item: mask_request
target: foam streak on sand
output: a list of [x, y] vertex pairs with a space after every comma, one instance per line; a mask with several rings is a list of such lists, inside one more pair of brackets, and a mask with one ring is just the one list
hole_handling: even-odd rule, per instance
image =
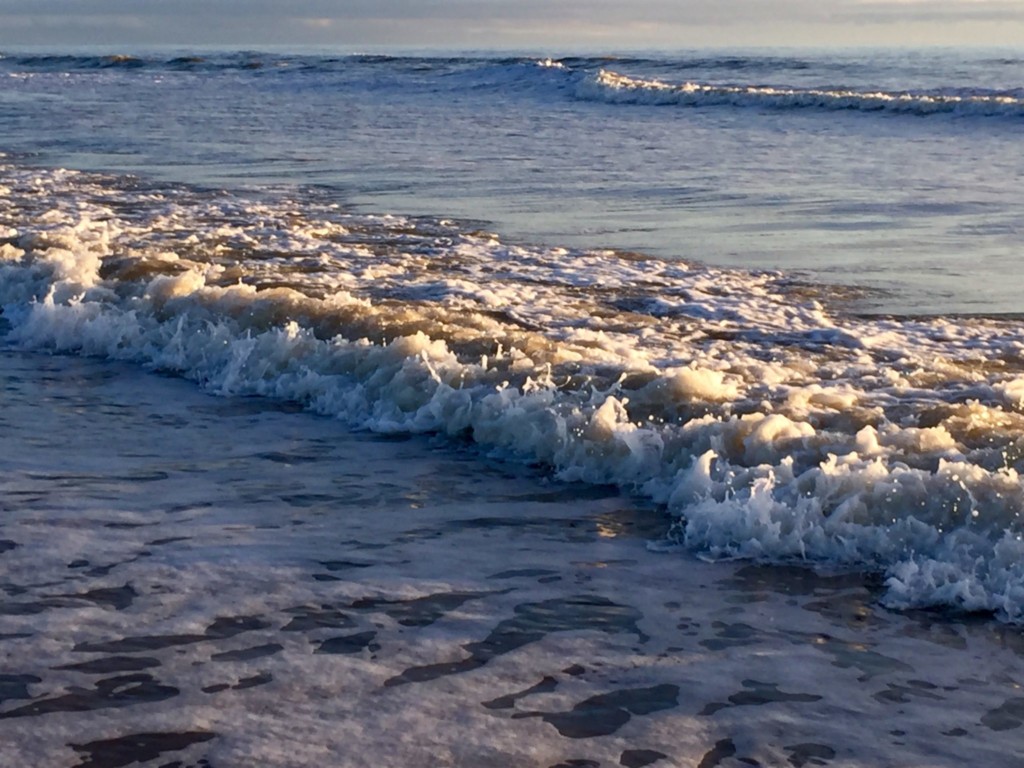
[[778, 273], [733, 271], [598, 252], [507, 245], [493, 236], [441, 220], [347, 214], [314, 192], [246, 197], [175, 187], [146, 187], [134, 179], [8, 166], [0, 179], [0, 300], [14, 340], [28, 347], [130, 360], [181, 374], [223, 394], [255, 394], [291, 400], [365, 428], [385, 432], [433, 432], [468, 437], [497, 455], [550, 465], [563, 479], [619, 484], [665, 504], [678, 519], [677, 540], [707, 556], [809, 561], [885, 571], [892, 606], [939, 605], [994, 612], [1011, 621], [1024, 620], [1024, 488], [1024, 336], [1018, 323], [991, 319], [845, 317], [830, 308], [827, 289], [814, 291]]

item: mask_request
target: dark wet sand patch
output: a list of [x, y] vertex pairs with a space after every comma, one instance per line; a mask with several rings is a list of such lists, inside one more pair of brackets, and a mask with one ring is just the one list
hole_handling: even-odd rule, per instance
[[533, 578], [554, 575], [558, 573], [557, 571], [539, 568], [527, 568], [504, 571], [486, 577], [492, 580], [500, 580], [518, 578]]
[[111, 641], [77, 644], [72, 650], [76, 652], [111, 653], [115, 654], [157, 650], [175, 646], [192, 644], [208, 640], [228, 639], [243, 633], [267, 628], [272, 625], [260, 616], [242, 616], [240, 617], [222, 617], [215, 620], [206, 630], [204, 634], [154, 635], [129, 637]]
[[558, 681], [554, 678], [546, 675], [540, 682], [528, 688], [518, 692], [501, 696], [486, 702], [482, 702], [483, 707], [494, 710], [503, 709], [512, 709], [517, 701], [537, 693], [545, 693], [554, 691], [557, 687]]
[[215, 738], [216, 734], [202, 731], [192, 731], [179, 733], [139, 733], [81, 744], [70, 744], [74, 750], [85, 755], [85, 759], [75, 768], [119, 768], [156, 759], [166, 752], [177, 752], [197, 744], [206, 742]]
[[712, 651], [719, 651], [730, 648], [751, 645], [768, 640], [769, 636], [749, 625], [742, 623], [728, 623], [717, 621], [712, 623], [711, 628], [716, 632], [716, 637], [699, 641], [701, 645]]
[[102, 523], [102, 527], [113, 530], [132, 530], [145, 527], [149, 527], [159, 525], [159, 521], [154, 521], [145, 523], [118, 521], [114, 521], [110, 522]]
[[205, 637], [219, 639], [227, 639], [246, 632], [261, 630], [270, 627], [271, 623], [258, 614], [253, 616], [221, 617], [215, 620], [205, 631]]
[[545, 490], [515, 495], [511, 500], [525, 503], [529, 502], [552, 503], [578, 502], [582, 500], [589, 500], [596, 501], [621, 496], [620, 488], [610, 485], [586, 485], [571, 483], [555, 486], [549, 490]]
[[836, 757], [836, 752], [833, 748], [826, 745], [811, 743], [804, 743], [783, 747], [790, 752], [788, 757], [789, 763], [796, 768], [802, 768], [807, 765], [816, 766], [823, 766]]
[[374, 642], [377, 635], [376, 631], [366, 631], [327, 639], [322, 642], [314, 652], [318, 654], [345, 655], [358, 653], [366, 649], [375, 652], [380, 646]]
[[292, 494], [279, 496], [280, 500], [293, 507], [306, 508], [322, 505], [333, 505], [351, 503], [351, 499], [336, 496], [329, 494]]
[[622, 753], [620, 757], [619, 763], [626, 768], [644, 768], [668, 757], [666, 754], [655, 750], [643, 749], [636, 749], [634, 750], [627, 750]]
[[296, 452], [270, 451], [261, 453], [254, 454], [254, 458], [276, 463], [288, 465], [295, 464], [314, 463], [323, 459], [323, 456], [319, 454]]
[[994, 646], [1007, 649], [1024, 658], [1024, 633], [1020, 625], [1014, 625], [993, 621], [991, 614], [982, 612], [966, 614], [940, 610], [925, 610], [904, 611], [903, 616], [913, 619], [913, 623], [903, 626], [901, 633], [908, 637], [923, 639], [941, 646], [961, 650], [966, 649], [968, 637], [980, 638]]
[[1018, 728], [1024, 725], [1024, 697], [1017, 697], [1009, 699], [1000, 706], [987, 712], [980, 720], [983, 725], [994, 731], [1004, 731]]
[[[102, 577], [106, 576], [117, 567], [138, 561], [141, 557], [148, 556], [149, 553], [143, 552], [137, 556], [124, 561], [117, 562], [106, 565], [90, 567], [84, 574], [89, 577]], [[87, 562], [84, 567], [91, 565]], [[74, 566], [69, 565], [69, 568]]]
[[173, 536], [169, 537], [161, 538], [146, 542], [143, 546], [161, 546], [190, 540], [193, 538], [189, 536]]
[[859, 590], [854, 592], [841, 592], [832, 594], [825, 598], [806, 602], [800, 606], [806, 610], [818, 613], [834, 624], [854, 630], [862, 630], [869, 627], [876, 628], [891, 625], [891, 617], [886, 617], [877, 607], [877, 601], [880, 595], [866, 590]]
[[493, 658], [513, 651], [537, 641], [554, 632], [591, 629], [611, 634], [622, 632], [635, 633], [643, 642], [646, 638], [636, 624], [642, 616], [636, 608], [615, 603], [603, 597], [588, 595], [580, 595], [562, 599], [554, 599], [516, 606], [514, 617], [500, 622], [484, 640], [463, 645], [471, 656], [460, 661], [434, 664], [411, 668], [385, 681], [385, 687], [415, 682], [423, 682], [479, 668]]
[[929, 683], [914, 685], [914, 682], [922, 683], [923, 681], [912, 681], [906, 686], [893, 683], [889, 683], [884, 690], [877, 692], [872, 695], [874, 699], [882, 703], [892, 703], [905, 704], [910, 702], [912, 697], [926, 698], [934, 700], [943, 700], [944, 697], [932, 692], [938, 687]]
[[278, 400], [242, 395], [233, 398], [189, 406], [189, 411], [201, 415], [205, 414], [224, 418], [257, 416], [268, 413], [302, 413], [306, 409], [299, 404], [288, 400]]
[[131, 605], [134, 599], [140, 595], [130, 584], [126, 584], [121, 587], [111, 588], [98, 588], [84, 593], [61, 595], [63, 597], [90, 602], [117, 610], [123, 610]]
[[10, 700], [23, 700], [32, 698], [28, 691], [28, 685], [41, 683], [42, 679], [34, 675], [26, 674], [0, 674], [0, 703]]
[[[769, 592], [788, 595], [798, 598], [803, 596], [817, 598], [803, 602], [792, 602], [805, 610], [819, 614], [838, 628], [864, 632], [881, 629], [898, 623], [900, 635], [957, 650], [967, 650], [969, 637], [977, 637], [1024, 657], [1024, 632], [1017, 626], [994, 621], [991, 612], [966, 613], [944, 609], [914, 609], [897, 612], [885, 609], [879, 602], [885, 591], [884, 581], [878, 573], [819, 574], [812, 569], [798, 566], [751, 565], [742, 567], [728, 579], [723, 581], [723, 586], [752, 592], [750, 600], [741, 596], [731, 602], [755, 602], [769, 599]], [[879, 656], [874, 660], [882, 662], [870, 675], [882, 673], [886, 657]], [[842, 643], [851, 651], [857, 643]], [[861, 664], [870, 654], [861, 654]], [[904, 671], [912, 671], [911, 667], [904, 667]]]
[[596, 541], [609, 530], [609, 526], [597, 517], [582, 517], [494, 516], [452, 520], [446, 522], [435, 528], [418, 528], [407, 531], [398, 541], [404, 543], [420, 540], [438, 538], [454, 533], [507, 530], [517, 535], [536, 535], [561, 541], [580, 542]]
[[[38, 481], [58, 487], [73, 487], [87, 486], [95, 484], [104, 485], [128, 484], [140, 482], [149, 482], [169, 479], [170, 475], [162, 471], [142, 471], [121, 475], [111, 474], [63, 473], [31, 471], [23, 473], [25, 478]], [[149, 525], [153, 523], [148, 523], [143, 525]]]
[[729, 737], [718, 741], [709, 751], [704, 754], [697, 768], [716, 768], [724, 760], [736, 754], [736, 748], [733, 742]]
[[107, 674], [119, 672], [133, 672], [162, 665], [158, 659], [150, 657], [126, 656], [111, 656], [85, 662], [54, 667], [55, 670], [63, 670], [76, 671], [89, 674]]
[[282, 631], [295, 631], [306, 632], [321, 628], [338, 629], [346, 629], [356, 627], [356, 622], [343, 612], [329, 606], [321, 606], [320, 608], [306, 607], [298, 607], [286, 609], [286, 613], [295, 615], [283, 628]]
[[724, 580], [724, 585], [742, 591], [764, 591], [793, 596], [810, 596], [822, 594], [831, 594], [843, 590], [860, 589], [880, 592], [881, 584], [879, 578], [861, 573], [850, 573], [830, 575], [822, 575], [809, 568], [797, 566], [771, 565], [750, 565], [739, 568], [729, 579]]
[[4, 603], [0, 604], [0, 615], [5, 616], [26, 616], [37, 615], [53, 608], [66, 607], [66, 603], [60, 600], [47, 599], [34, 602], [26, 603]]
[[914, 669], [906, 663], [874, 651], [862, 644], [844, 641], [825, 635], [819, 635], [814, 638], [814, 647], [833, 657], [833, 666], [842, 669], [856, 669], [861, 672], [857, 681], [864, 682], [881, 675], [914, 673]]
[[333, 572], [355, 569], [361, 569], [371, 567], [377, 563], [368, 563], [343, 560], [333, 560], [331, 561], [320, 561], [320, 564], [327, 570]]
[[344, 578], [327, 574], [313, 574], [312, 577], [314, 581], [321, 582], [340, 582], [345, 580]]
[[662, 684], [654, 687], [619, 690], [591, 697], [575, 705], [570, 711], [552, 713], [534, 712], [513, 714], [513, 719], [539, 717], [554, 727], [564, 737], [576, 739], [591, 738], [613, 734], [628, 722], [634, 715], [641, 716], [678, 706], [679, 687], [671, 684]]
[[232, 687], [236, 690], [242, 690], [267, 684], [273, 681], [273, 677], [271, 673], [267, 672], [262, 672], [258, 674], [246, 678], [242, 678]]
[[148, 674], [136, 674], [110, 678], [96, 682], [93, 690], [71, 687], [65, 695], [35, 700], [31, 703], [0, 714], [0, 719], [37, 716], [59, 712], [79, 712], [110, 708], [120, 708], [145, 703], [159, 702], [179, 695], [178, 688], [161, 684]]
[[221, 662], [249, 661], [273, 655], [278, 653], [283, 650], [283, 646], [276, 643], [270, 643], [259, 646], [214, 654], [211, 658], [212, 661]]
[[723, 709], [741, 706], [758, 706], [784, 702], [807, 703], [819, 701], [824, 697], [815, 694], [795, 693], [788, 693], [778, 690], [777, 684], [760, 682], [753, 680], [743, 680], [742, 685], [747, 689], [728, 696], [728, 703], [715, 702], [707, 704], [699, 714], [703, 716], [710, 716]]
[[338, 546], [349, 547], [358, 550], [375, 551], [389, 549], [391, 545], [387, 543], [367, 542], [351, 539], [338, 541]]
[[510, 517], [496, 516], [471, 519], [449, 521], [444, 527], [445, 532], [456, 532], [480, 530], [510, 529], [516, 531], [535, 533], [557, 532], [563, 536], [572, 540], [597, 538], [598, 532], [597, 526], [592, 519], [583, 518], [543, 517]]
[[134, 636], [111, 641], [79, 643], [73, 647], [72, 652], [97, 653], [110, 653], [115, 654], [154, 651], [176, 646], [198, 643], [209, 639], [206, 635], [192, 634], [174, 634], [165, 635]]

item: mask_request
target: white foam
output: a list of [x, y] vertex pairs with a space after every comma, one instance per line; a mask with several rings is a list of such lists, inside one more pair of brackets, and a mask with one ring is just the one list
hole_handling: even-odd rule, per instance
[[662, 80], [634, 77], [603, 69], [593, 77], [581, 80], [577, 86], [577, 95], [582, 98], [618, 103], [633, 103], [654, 105], [768, 107], [777, 109], [798, 108], [815, 108], [831, 110], [881, 111], [922, 115], [944, 113], [966, 115], [1020, 117], [1024, 112], [1024, 100], [1015, 95], [983, 93], [961, 95], [949, 93], [867, 91], [837, 88], [796, 88], [750, 85], [715, 84], [695, 82], [669, 83]]
[[[820, 301], [792, 294], [784, 275], [711, 269], [678, 262], [622, 258], [613, 253], [512, 246], [448, 223], [343, 214], [329, 206], [192, 194], [187, 190], [132, 193], [101, 177], [7, 167], [2, 178], [12, 192], [0, 201], [0, 224], [14, 231], [0, 261], [0, 299], [15, 340], [30, 347], [124, 359], [179, 373], [217, 392], [286, 398], [374, 431], [469, 435], [487, 451], [549, 465], [563, 477], [630, 487], [666, 504], [680, 519], [680, 540], [709, 556], [834, 562], [888, 571], [898, 604], [946, 604], [999, 611], [1012, 620], [1024, 620], [1020, 575], [1003, 553], [1021, 530], [1024, 422], [1019, 362], [1024, 336], [1017, 324], [992, 320], [847, 318], [829, 311]], [[955, 573], [974, 585], [954, 596]], [[132, 216], [115, 215], [115, 202]]]

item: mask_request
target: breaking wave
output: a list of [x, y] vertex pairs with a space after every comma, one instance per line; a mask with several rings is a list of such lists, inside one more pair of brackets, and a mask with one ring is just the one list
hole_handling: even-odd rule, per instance
[[187, 377], [216, 393], [284, 398], [364, 428], [385, 432], [432, 432], [472, 439], [484, 452], [546, 464], [563, 479], [619, 485], [664, 504], [676, 518], [675, 541], [707, 557], [809, 562], [880, 571], [886, 574], [889, 604], [994, 611], [1009, 621], [1024, 622], [1024, 331], [1018, 321], [995, 318], [856, 318], [830, 310], [827, 287], [808, 288], [777, 272], [732, 271], [616, 253], [509, 245], [492, 235], [438, 219], [350, 214], [312, 190], [260, 197], [147, 185], [135, 179], [8, 166], [0, 167], [0, 302], [11, 342], [33, 349], [129, 360]]
[[699, 107], [726, 106], [754, 108], [846, 110], [868, 112], [883, 112], [924, 116], [936, 114], [1024, 117], [1024, 91], [1018, 89], [1003, 92], [987, 91], [946, 92], [942, 91], [861, 91], [842, 88], [793, 88], [777, 86], [742, 85], [721, 85], [692, 82], [674, 84], [655, 79], [637, 78], [602, 69], [594, 76], [582, 81], [577, 87], [577, 95], [582, 98], [617, 103]]
[[[660, 105], [879, 112], [921, 116], [942, 114], [979, 117], [1021, 117], [1024, 113], [1024, 89], [941, 86], [900, 90], [839, 86], [808, 87], [777, 84], [793, 77], [799, 83], [811, 67], [807, 60], [768, 56], [670, 57], [560, 57], [403, 56], [356, 54], [334, 56], [269, 54], [251, 50], [226, 53], [183, 54], [170, 56], [140, 55], [0, 54], [0, 71], [14, 77], [30, 77], [41, 74], [70, 74], [100, 76], [111, 70], [124, 75], [157, 77], [178, 74], [220, 72], [245, 77], [281, 77], [296, 87], [317, 84], [330, 89], [338, 77], [377, 89], [428, 89], [539, 93], [549, 99], [575, 98], [621, 105]], [[839, 79], [865, 77], [853, 64], [840, 62], [817, 68]], [[731, 75], [744, 78], [764, 78], [759, 82], [710, 82]]]

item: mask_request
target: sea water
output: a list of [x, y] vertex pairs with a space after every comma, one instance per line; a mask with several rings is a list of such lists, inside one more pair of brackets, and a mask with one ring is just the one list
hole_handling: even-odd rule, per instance
[[[704, 726], [730, 706], [820, 702], [806, 670], [848, 669], [867, 733], [885, 727], [887, 705], [961, 697], [986, 736], [1019, 727], [1019, 660], [975, 685], [940, 676], [958, 657], [929, 659], [934, 676], [922, 681], [898, 640], [835, 638], [836, 626], [893, 626], [883, 608], [983, 612], [1011, 625], [1024, 621], [1024, 338], [1019, 319], [1024, 56], [1019, 52], [669, 54], [598, 57], [217, 52], [42, 54], [17, 50], [1, 58], [0, 279], [11, 407], [5, 551], [16, 608], [10, 643], [47, 638], [47, 669], [10, 675], [9, 719], [45, 715], [69, 730], [65, 741], [16, 740], [13, 755], [83, 754], [96, 765], [122, 750], [200, 750], [219, 728], [222, 758], [300, 766], [339, 752], [332, 726], [379, 755], [393, 754], [368, 707], [383, 684], [396, 722], [435, 741], [392, 746], [402, 764], [536, 764], [560, 754], [559, 738], [588, 738], [588, 760], [686, 759], [915, 761], [937, 751], [923, 734], [938, 723], [935, 709], [916, 710], [912, 739], [858, 754], [858, 738], [817, 738], [809, 720], [784, 744], [729, 725], [721, 740]], [[652, 718], [649, 743], [613, 735], [635, 715], [674, 711], [683, 688], [659, 672], [582, 679], [560, 654], [621, 670], [628, 659], [701, 661], [702, 690], [734, 649], [768, 642], [799, 648], [781, 678], [728, 665], [738, 691], [710, 692], [685, 720]], [[289, 759], [292, 735], [265, 741], [237, 715], [289, 696], [308, 708], [314, 678], [358, 688], [353, 709], [271, 721], [308, 723], [311, 753]], [[513, 714], [488, 742], [492, 713], [469, 709], [474, 740], [434, 730], [453, 702], [485, 697], [503, 669], [523, 690], [476, 704]], [[861, 620], [806, 600], [828, 631], [749, 585], [767, 577], [720, 561], [757, 562], [784, 594], [841, 594]], [[142, 735], [104, 730], [95, 720], [123, 706], [155, 705], [183, 692], [188, 705], [176, 720], [159, 707]], [[405, 684], [444, 686], [452, 700], [417, 720]], [[252, 699], [211, 727], [208, 696], [266, 687]], [[538, 684], [514, 654], [563, 637]], [[707, 577], [692, 555], [715, 562], [721, 581], [710, 602], [683, 596]], [[112, 653], [96, 669], [116, 677], [81, 688], [80, 653]], [[979, 748], [945, 721], [950, 740], [939, 752], [954, 765]], [[97, 357], [81, 380], [38, 351]], [[207, 403], [155, 374], [174, 374], [228, 399]], [[793, 564], [855, 579], [804, 585]], [[246, 662], [228, 681], [209, 680], [209, 661]], [[360, 658], [363, 666], [327, 667], [306, 653]], [[530, 728], [540, 753], [523, 753], [514, 723]], [[254, 648], [216, 648], [247, 632], [263, 638]], [[788, 627], [765, 632], [766, 601]], [[75, 381], [99, 382], [102, 398], [76, 392]], [[57, 365], [57, 405], [42, 395]], [[437, 464], [436, 451], [461, 451], [458, 462]], [[960, 635], [942, 647], [965, 649], [976, 640]], [[285, 642], [294, 620], [310, 635]], [[426, 627], [409, 646], [402, 627]], [[549, 694], [543, 711], [520, 701]], [[382, 647], [403, 649], [374, 664]]]

